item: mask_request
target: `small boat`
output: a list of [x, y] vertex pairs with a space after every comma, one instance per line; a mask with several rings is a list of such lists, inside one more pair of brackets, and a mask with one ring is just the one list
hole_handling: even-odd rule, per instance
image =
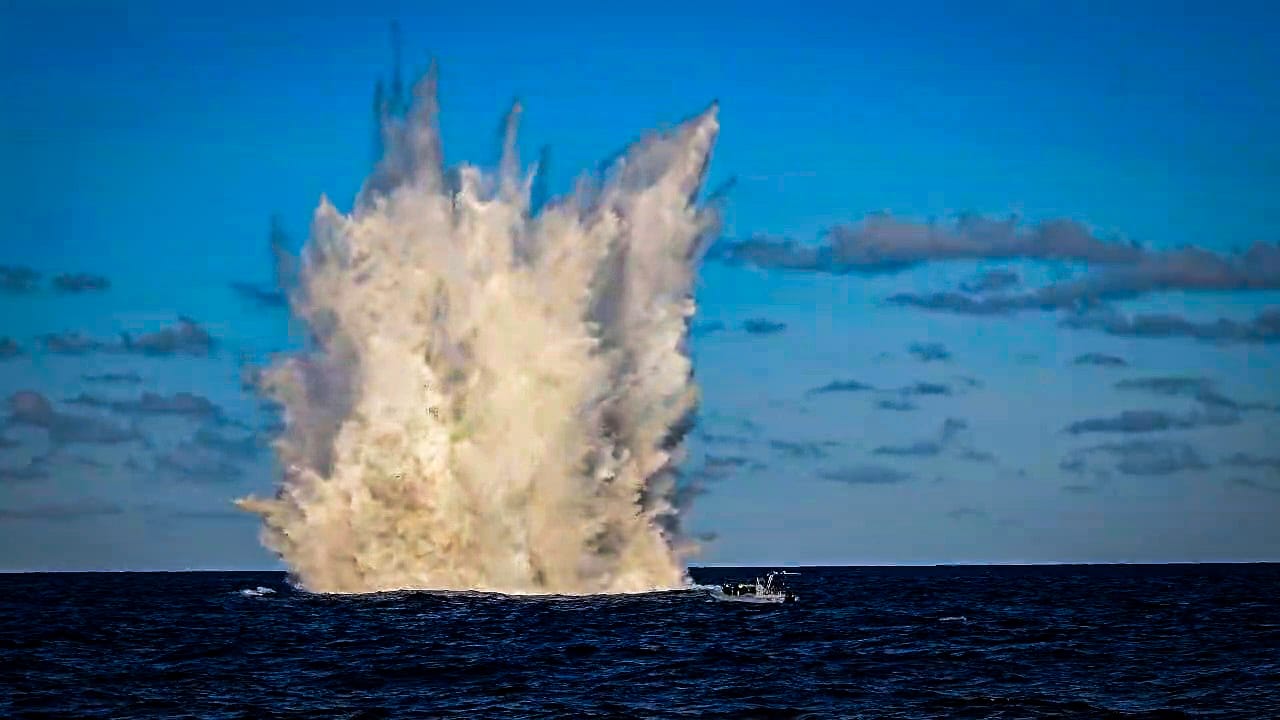
[[713, 598], [724, 601], [779, 604], [796, 602], [798, 597], [777, 578], [782, 575], [794, 575], [798, 573], [775, 571], [767, 574], [763, 579], [757, 578], [752, 583], [738, 582], [725, 583], [711, 589], [710, 593]]

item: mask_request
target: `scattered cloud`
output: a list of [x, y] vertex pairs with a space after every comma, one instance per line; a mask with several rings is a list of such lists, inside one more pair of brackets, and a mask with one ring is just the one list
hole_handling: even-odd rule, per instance
[[1189, 443], [1164, 440], [1134, 440], [1121, 443], [1101, 445], [1086, 449], [1085, 451], [1109, 454], [1117, 459], [1116, 469], [1123, 474], [1134, 476], [1164, 476], [1187, 470], [1200, 470], [1208, 467], [1197, 451]]
[[41, 456], [29, 458], [25, 465], [14, 467], [0, 467], [0, 482], [21, 482], [45, 480], [50, 476], [47, 467], [45, 458]]
[[110, 289], [110, 282], [108, 278], [102, 276], [82, 273], [74, 274], [63, 273], [56, 276], [52, 279], [52, 286], [60, 292], [69, 293], [104, 291]]
[[908, 349], [908, 353], [922, 362], [943, 361], [947, 361], [951, 359], [951, 353], [947, 350], [943, 344], [935, 342], [929, 342], [925, 343], [912, 343]]
[[1105, 367], [1128, 367], [1129, 363], [1122, 358], [1117, 356], [1094, 352], [1079, 355], [1073, 360], [1073, 364], [1078, 365], [1089, 365]]
[[8, 337], [0, 337], [0, 360], [6, 360], [15, 358], [24, 354], [23, 348], [14, 340]]
[[116, 515], [122, 514], [122, 508], [116, 504], [93, 500], [82, 500], [68, 502], [37, 505], [25, 508], [0, 508], [0, 520], [50, 520], [59, 521], [72, 520], [84, 517]]
[[43, 344], [46, 352], [54, 354], [73, 355], [80, 355], [107, 350], [111, 348], [110, 344], [98, 341], [75, 332], [67, 332], [58, 334], [44, 334], [39, 337]]
[[1089, 494], [1097, 493], [1097, 488], [1094, 486], [1078, 484], [1070, 484], [1061, 486], [1061, 489], [1065, 492], [1078, 495]]
[[1280, 493], [1280, 486], [1276, 486], [1264, 483], [1251, 478], [1243, 477], [1233, 477], [1228, 481], [1239, 486], [1271, 493]]
[[1236, 453], [1225, 458], [1221, 461], [1223, 465], [1240, 468], [1259, 469], [1268, 469], [1276, 471], [1280, 471], [1280, 456], [1257, 456], [1246, 453]]
[[1102, 308], [1074, 314], [1060, 321], [1061, 326], [1076, 329], [1094, 329], [1113, 335], [1131, 337], [1162, 338], [1183, 337], [1222, 343], [1267, 343], [1280, 341], [1280, 308], [1271, 308], [1264, 310], [1251, 320], [1241, 322], [1224, 318], [1209, 322], [1196, 322], [1173, 314], [1142, 314], [1127, 316], [1110, 308]]
[[945, 418], [941, 431], [941, 442], [945, 444], [951, 443], [958, 435], [969, 427], [968, 422], [962, 419], [956, 418]]
[[257, 457], [263, 448], [262, 439], [253, 435], [246, 435], [238, 437], [231, 437], [209, 428], [200, 428], [195, 434], [192, 441], [197, 446], [220, 453], [229, 457], [247, 459]]
[[704, 442], [711, 444], [717, 444], [746, 445], [751, 442], [750, 438], [740, 436], [714, 433], [699, 430], [698, 435]]
[[872, 455], [907, 457], [931, 457], [939, 455], [943, 449], [941, 444], [931, 441], [919, 441], [907, 445], [891, 446], [879, 446], [872, 451]]
[[180, 392], [170, 396], [165, 396], [150, 392], [145, 392], [136, 400], [111, 400], [84, 393], [66, 401], [67, 403], [108, 410], [121, 414], [136, 415], [177, 415], [216, 420], [223, 417], [221, 408], [206, 397], [186, 392]]
[[196, 321], [184, 316], [174, 326], [134, 337], [123, 332], [119, 341], [101, 341], [76, 332], [40, 335], [47, 353], [79, 355], [98, 352], [135, 354], [151, 356], [164, 356], [183, 355], [206, 357], [214, 354], [215, 340]]
[[180, 316], [175, 326], [132, 338], [127, 334], [123, 335], [123, 346], [125, 351], [149, 355], [171, 355], [182, 354], [194, 356], [208, 356], [214, 353], [215, 343], [211, 335], [194, 320], [188, 317]]
[[842, 274], [847, 273], [873, 274], [898, 272], [926, 262], [956, 260], [1009, 259], [1065, 260], [1112, 264], [1135, 263], [1143, 258], [1145, 252], [1135, 245], [1099, 239], [1080, 223], [1065, 219], [1050, 220], [1027, 227], [1019, 227], [1017, 217], [998, 220], [971, 214], [961, 215], [953, 225], [936, 222], [923, 223], [894, 217], [884, 213], [875, 213], [854, 224], [837, 226], [824, 234], [822, 246], [805, 246], [792, 240], [758, 236], [742, 241], [720, 243], [709, 256], [729, 264], [750, 264], [759, 267]]
[[958, 454], [959, 458], [967, 461], [979, 463], [995, 463], [996, 459], [993, 453], [985, 451], [981, 451], [970, 448], [962, 451]]
[[155, 460], [155, 469], [184, 480], [205, 483], [213, 483], [237, 480], [244, 474], [240, 467], [224, 458], [220, 453], [212, 451], [192, 443], [183, 443], [172, 450], [158, 455]]
[[948, 512], [947, 517], [956, 520], [964, 520], [969, 519], [980, 520], [984, 520], [988, 518], [988, 513], [982, 510], [970, 507], [960, 507]]
[[[1280, 309], [1267, 310], [1251, 323], [1241, 324], [1223, 320], [1216, 323], [1197, 324], [1170, 315], [1150, 315], [1131, 320], [1098, 306], [1106, 301], [1130, 299], [1154, 292], [1181, 291], [1251, 291], [1280, 289], [1280, 244], [1257, 242], [1243, 252], [1220, 254], [1193, 247], [1159, 251], [1095, 240], [1085, 240], [1072, 252], [1053, 254], [1021, 254], [1017, 257], [1044, 259], [1070, 259], [1107, 265], [1102, 271], [1078, 279], [1061, 281], [1021, 294], [988, 295], [978, 298], [960, 292], [902, 293], [888, 298], [890, 303], [932, 310], [977, 315], [1001, 315], [1027, 310], [1077, 310], [1083, 306], [1092, 309], [1063, 323], [1072, 327], [1093, 327], [1117, 334], [1161, 336], [1182, 335], [1219, 340], [1250, 341], [1274, 340], [1280, 333]], [[944, 255], [934, 254], [922, 259], [950, 259]]]
[[691, 336], [696, 337], [709, 335], [726, 330], [726, 325], [720, 321], [709, 321], [711, 322], [696, 323], [692, 325], [689, 332]]
[[853, 485], [885, 485], [901, 483], [912, 478], [910, 474], [889, 467], [873, 465], [859, 465], [845, 468], [821, 471], [817, 475], [823, 479]]
[[898, 390], [901, 395], [906, 396], [950, 396], [954, 393], [949, 385], [938, 383], [919, 381]]
[[87, 374], [82, 375], [81, 379], [87, 382], [103, 384], [138, 384], [143, 381], [142, 377], [135, 372], [130, 372]]
[[769, 443], [773, 449], [791, 458], [807, 458], [816, 459], [828, 457], [827, 448], [833, 447], [840, 444], [832, 441], [812, 442], [798, 442], [774, 440]]
[[1270, 411], [1280, 411], [1277, 406], [1264, 403], [1242, 403], [1224, 395], [1218, 391], [1215, 382], [1207, 378], [1196, 376], [1158, 376], [1145, 378], [1131, 378], [1118, 381], [1115, 385], [1117, 390], [1142, 392], [1169, 397], [1186, 397], [1211, 408], [1240, 412], [1257, 410]]
[[[918, 441], [901, 445], [881, 445], [872, 450], [872, 455], [895, 457], [935, 457], [954, 449], [969, 426], [967, 422], [958, 418], [946, 418], [943, 422], [936, 439]], [[962, 459], [975, 462], [994, 462], [994, 456], [990, 453], [976, 450], [970, 447], [961, 447], [956, 454]]]
[[918, 409], [917, 405], [905, 399], [883, 399], [876, 402], [876, 407], [883, 410], [906, 412], [914, 411]]
[[834, 380], [820, 387], [814, 388], [808, 391], [809, 394], [845, 393], [852, 392], [875, 391], [874, 387], [856, 380], [848, 379], [850, 380]]
[[0, 291], [12, 294], [19, 294], [32, 292], [36, 290], [40, 274], [27, 266], [16, 266], [0, 265]]
[[67, 458], [73, 462], [84, 467], [88, 467], [99, 470], [105, 470], [111, 467], [109, 464], [87, 456], [81, 455], [72, 455]]
[[1017, 309], [1025, 309], [1018, 306], [1013, 298], [1006, 296], [999, 296], [984, 298], [977, 298], [954, 292], [935, 292], [922, 294], [914, 293], [899, 293], [889, 296], [885, 301], [890, 304], [927, 310], [969, 315], [1006, 315]]
[[768, 335], [780, 333], [786, 329], [786, 323], [770, 321], [770, 320], [758, 318], [754, 318], [746, 320], [742, 323], [742, 327], [745, 332], [755, 335]]
[[99, 418], [57, 412], [45, 396], [33, 391], [20, 391], [10, 396], [9, 401], [10, 416], [8, 420], [9, 424], [24, 425], [43, 429], [47, 432], [50, 442], [56, 445], [81, 444], [118, 444], [144, 440], [141, 434], [135, 427], [124, 427]]
[[1146, 433], [1179, 429], [1191, 429], [1204, 426], [1226, 426], [1240, 423], [1240, 415], [1230, 411], [1214, 410], [1207, 412], [1182, 415], [1156, 410], [1128, 410], [1115, 416], [1082, 420], [1072, 423], [1065, 428], [1065, 432], [1072, 434], [1099, 433]]
[[296, 286], [298, 275], [298, 260], [288, 249], [292, 242], [284, 229], [281, 218], [277, 215], [271, 218], [267, 242], [274, 280], [270, 283], [231, 282], [229, 287], [243, 298], [263, 308], [273, 308], [286, 307], [288, 303], [288, 290]]
[[982, 294], [1010, 289], [1020, 284], [1020, 277], [1017, 272], [1003, 268], [984, 271], [976, 275], [969, 280], [961, 283], [960, 287], [962, 291], [972, 294]]
[[1086, 463], [1083, 457], [1077, 456], [1073, 456], [1060, 461], [1058, 468], [1066, 473], [1075, 474], [1081, 474], [1086, 471], [1087, 467]]
[[263, 308], [271, 308], [286, 307], [288, 303], [287, 295], [279, 289], [241, 282], [234, 282], [229, 284], [232, 290], [243, 298]]

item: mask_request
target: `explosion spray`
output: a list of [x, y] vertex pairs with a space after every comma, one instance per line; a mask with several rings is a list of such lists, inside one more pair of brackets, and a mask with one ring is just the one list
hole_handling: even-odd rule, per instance
[[286, 432], [274, 445], [283, 473], [274, 499], [244, 498], [237, 504], [263, 516], [263, 542], [279, 553], [305, 588], [326, 592], [362, 592], [409, 588], [564, 594], [630, 592], [679, 587], [685, 582], [684, 560], [695, 547], [681, 532], [676, 472], [698, 397], [685, 347], [696, 267], [718, 228], [716, 209], [696, 203], [718, 129], [716, 105], [668, 132], [651, 134], [626, 149], [601, 176], [581, 180], [571, 194], [540, 206], [530, 203], [537, 170], [522, 171], [516, 145], [519, 104], [507, 116], [501, 162], [495, 174], [468, 165], [445, 169], [438, 127], [435, 65], [414, 87], [407, 112], [381, 107], [382, 157], [347, 215], [322, 198], [290, 292], [291, 307], [313, 336], [309, 350], [277, 362], [264, 373], [263, 390], [285, 407]]

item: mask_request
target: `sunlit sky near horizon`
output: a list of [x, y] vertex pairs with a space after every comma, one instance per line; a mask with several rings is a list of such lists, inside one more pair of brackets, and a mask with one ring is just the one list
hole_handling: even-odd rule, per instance
[[[232, 509], [230, 499], [274, 487], [271, 453], [242, 440], [271, 420], [240, 381], [240, 367], [298, 342], [285, 309], [257, 304], [230, 285], [271, 281], [267, 220], [276, 213], [298, 246], [322, 194], [348, 209], [372, 158], [372, 86], [390, 73], [389, 20], [401, 23], [407, 79], [438, 57], [445, 150], [449, 160], [492, 164], [501, 114], [519, 96], [525, 160], [550, 145], [552, 189], [561, 192], [632, 138], [720, 102], [721, 133], [707, 185], [737, 178], [725, 211], [724, 245], [759, 234], [818, 246], [825, 231], [885, 210], [910, 225], [969, 212], [1001, 219], [1015, 212], [1028, 233], [1039, 222], [1069, 218], [1093, 230], [1099, 243], [1137, 242], [1142, 257], [1118, 271], [1087, 253], [1061, 260], [980, 248], [958, 259], [935, 244], [915, 248], [904, 267], [710, 259], [700, 273], [692, 348], [703, 405], [684, 472], [703, 487], [687, 523], [707, 540], [696, 564], [781, 564], [1244, 561], [1280, 559], [1280, 318], [1280, 237], [1279, 47], [1275, 10], [1262, 3], [1127, 4], [1099, 15], [1090, 4], [942, 3], [848, 4], [652, 3], [623, 12], [598, 3], [227, 3], [216, 6], [91, 2], [0, 2], [0, 211], [7, 220], [0, 265], [40, 271], [33, 288], [0, 275], [0, 396], [35, 390], [66, 414], [101, 423], [92, 438], [57, 446], [51, 429], [10, 421], [0, 438], [0, 569], [277, 568], [257, 539], [256, 519]], [[997, 269], [969, 298], [1014, 296], [1068, 280], [1099, 277], [1116, 289], [1097, 314], [1076, 315], [1074, 306], [969, 312], [954, 297], [930, 309], [900, 299], [954, 291]], [[169, 328], [189, 316], [217, 341], [209, 356], [60, 351], [40, 336], [73, 332], [105, 342]], [[1149, 271], [1186, 245], [1217, 253], [1246, 280], [1216, 284], [1202, 280], [1200, 256]], [[106, 276], [108, 290], [57, 291], [50, 279], [63, 272]], [[140, 397], [192, 392], [212, 404], [159, 412]], [[102, 422], [137, 433], [133, 441], [103, 438]], [[117, 406], [66, 403], [84, 393]], [[1269, 244], [1243, 260], [1233, 254], [1259, 241]]]

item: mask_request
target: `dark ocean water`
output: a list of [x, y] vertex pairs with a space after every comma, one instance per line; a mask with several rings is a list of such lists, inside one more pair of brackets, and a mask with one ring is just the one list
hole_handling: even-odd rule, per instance
[[[0, 716], [9, 717], [385, 718], [389, 717], [1076, 718], [1280, 718], [1280, 565], [1008, 568], [807, 568], [789, 581], [800, 597], [798, 604], [769, 606], [718, 602], [697, 591], [591, 598], [519, 598], [474, 594], [393, 593], [353, 597], [318, 596], [292, 590], [281, 573], [37, 574], [0, 576]], [[753, 578], [755, 570], [694, 569], [698, 582]], [[239, 591], [262, 585], [278, 592], [250, 598]]]

